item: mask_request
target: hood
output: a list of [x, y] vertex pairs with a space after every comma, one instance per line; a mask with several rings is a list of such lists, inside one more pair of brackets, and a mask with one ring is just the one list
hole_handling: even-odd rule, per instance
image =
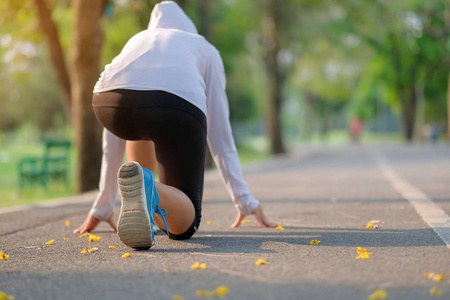
[[156, 5], [152, 11], [148, 29], [164, 28], [165, 29], [176, 29], [184, 31], [191, 33], [198, 34], [198, 32], [194, 24], [191, 20], [179, 6], [178, 4], [172, 1], [164, 1]]

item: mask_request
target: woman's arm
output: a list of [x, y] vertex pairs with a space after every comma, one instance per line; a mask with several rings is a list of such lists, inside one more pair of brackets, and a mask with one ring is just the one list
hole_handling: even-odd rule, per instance
[[225, 186], [233, 201], [238, 211], [238, 215], [235, 223], [233, 227], [239, 226], [240, 222], [246, 215], [255, 214], [261, 227], [270, 226], [275, 226], [266, 219], [258, 200], [255, 199], [249, 189], [246, 181], [244, 180], [237, 150], [234, 141], [229, 120], [229, 110], [228, 101], [225, 89], [226, 79], [222, 61], [218, 52], [210, 60], [205, 77], [207, 104], [207, 122], [208, 132], [207, 136], [212, 155], [220, 173]]
[[99, 192], [85, 221], [78, 229], [74, 230], [74, 233], [83, 233], [94, 229], [100, 221], [107, 221], [116, 230], [116, 226], [113, 217], [115, 203], [118, 196], [118, 191], [117, 174], [118, 170], [123, 163], [125, 151], [125, 140], [119, 138], [104, 128], [103, 133], [103, 153], [101, 171], [101, 175], [99, 183]]

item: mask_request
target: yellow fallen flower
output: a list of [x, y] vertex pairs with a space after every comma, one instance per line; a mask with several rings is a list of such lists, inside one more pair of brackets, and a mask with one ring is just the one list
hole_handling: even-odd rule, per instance
[[101, 238], [100, 236], [96, 236], [91, 234], [90, 236], [89, 234], [89, 242], [98, 242]]
[[173, 300], [184, 300], [185, 298], [183, 296], [179, 295], [174, 295], [173, 298]]
[[0, 260], [8, 260], [9, 259], [9, 255], [5, 255], [2, 250], [1, 252], [0, 250]]
[[131, 254], [130, 253], [126, 253], [122, 255], [122, 258], [127, 258], [131, 256]]
[[369, 296], [369, 299], [373, 300], [376, 299], [387, 299], [385, 298], [389, 295], [388, 294], [385, 289], [378, 289]]
[[163, 269], [163, 272], [168, 272], [168, 269]]
[[90, 233], [87, 233], [80, 235], [79, 238], [87, 237], [90, 236]]
[[0, 291], [0, 300], [14, 300], [14, 296], [5, 294], [3, 291]]
[[285, 228], [280, 225], [277, 225], [276, 228], [276, 230], [285, 230]]
[[95, 252], [100, 250], [99, 249], [95, 247], [94, 248], [90, 248], [90, 247], [86, 250], [87, 249], [83, 249], [79, 252], [83, 254]]
[[367, 259], [371, 256], [368, 256], [372, 253], [361, 253], [363, 254], [358, 254], [360, 255], [356, 256], [356, 259]]
[[116, 249], [116, 246], [109, 246], [110, 249]]
[[322, 241], [316, 240], [312, 240], [311, 239], [310, 244], [318, 244]]
[[255, 264], [258, 265], [266, 265], [270, 263], [263, 259], [258, 259]]
[[365, 225], [365, 228], [372, 228], [377, 229], [378, 227], [378, 225], [374, 225], [373, 222], [374, 221], [370, 221], [366, 224], [368, 225]]
[[69, 239], [66, 237], [64, 237], [63, 240], [67, 241]]
[[429, 295], [432, 296], [442, 296], [443, 292], [443, 291], [434, 287], [432, 287], [431, 289], [430, 287]]
[[65, 222], [65, 226], [70, 226], [71, 224], [71, 222], [67, 220]]
[[222, 297], [228, 294], [229, 292], [229, 288], [226, 286], [219, 286], [215, 291], [215, 296], [220, 297]]
[[195, 294], [196, 294], [197, 297], [214, 297], [213, 294], [213, 292], [206, 290], [197, 290]]
[[204, 290], [197, 290], [196, 292], [196, 296], [201, 297], [222, 297], [228, 294], [229, 292], [229, 288], [226, 286], [219, 286], [218, 288], [212, 291]]
[[206, 267], [206, 265], [204, 264], [199, 264], [199, 262], [196, 262], [189, 268], [194, 269], [205, 269]]
[[45, 243], [47, 245], [53, 245], [53, 244], [55, 240], [51, 240]]
[[367, 251], [365, 248], [357, 247], [357, 253], [360, 254], [366, 253]]
[[242, 219], [241, 224], [246, 224], [251, 223], [251, 220], [243, 220]]
[[368, 259], [369, 257], [372, 253], [368, 252], [367, 252], [365, 248], [357, 247], [357, 250], [358, 256], [356, 256], [356, 259]]
[[208, 219], [207, 224], [212, 224], [212, 222], [213, 221], [209, 220]]
[[433, 272], [428, 272], [424, 274], [424, 276], [430, 279], [432, 279], [436, 281], [442, 281], [443, 277], [443, 275], [441, 274], [436, 274]]

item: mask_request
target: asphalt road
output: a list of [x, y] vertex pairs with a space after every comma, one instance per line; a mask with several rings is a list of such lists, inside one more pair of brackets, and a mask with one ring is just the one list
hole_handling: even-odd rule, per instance
[[[7, 260], [0, 260], [0, 290], [18, 299], [173, 299], [174, 295], [180, 295], [187, 299], [201, 299], [195, 292], [199, 290], [214, 290], [223, 284], [230, 290], [222, 299], [367, 299], [378, 289], [385, 291], [388, 299], [450, 299], [450, 165], [450, 145], [387, 145], [381, 146], [352, 146], [329, 148], [301, 148], [291, 155], [245, 166], [244, 174], [254, 195], [261, 201], [268, 217], [282, 226], [284, 230], [258, 228], [254, 218], [236, 229], [230, 228], [235, 216], [235, 211], [215, 170], [206, 174], [202, 224], [198, 233], [188, 241], [172, 241], [161, 235], [156, 235], [156, 245], [148, 251], [134, 251], [121, 244], [116, 234], [104, 224], [92, 233], [101, 237], [99, 242], [91, 242], [70, 232], [84, 220], [96, 192], [35, 207], [25, 207], [0, 210], [0, 250], [11, 257]], [[372, 253], [368, 259], [356, 259], [358, 246]], [[427, 272], [443, 275], [440, 281], [424, 276]], [[206, 269], [190, 269], [195, 262], [205, 263]], [[83, 254], [79, 251], [95, 246], [99, 251]], [[436, 288], [442, 295], [430, 295], [430, 288]], [[267, 261], [268, 265], [255, 265], [258, 258]], [[379, 228], [364, 228], [371, 220]], [[320, 244], [310, 244], [310, 240], [319, 240]], [[131, 253], [130, 257], [122, 258], [123, 253]], [[45, 245], [50, 240], [54, 240], [53, 245]]]

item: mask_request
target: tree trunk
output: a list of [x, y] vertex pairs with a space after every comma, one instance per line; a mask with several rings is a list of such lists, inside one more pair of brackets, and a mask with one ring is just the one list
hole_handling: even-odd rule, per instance
[[213, 38], [211, 27], [210, 17], [211, 13], [211, 4], [212, 4], [210, 0], [197, 0], [197, 6], [199, 19], [198, 20], [198, 32], [207, 39], [210, 43], [214, 43]]
[[102, 151], [101, 146], [101, 127], [96, 118], [93, 112], [91, 101], [93, 88], [99, 76], [99, 68], [100, 52], [102, 41], [102, 35], [100, 24], [104, 8], [107, 1], [72, 0], [73, 15], [73, 38], [71, 48], [70, 59], [72, 75], [71, 85], [72, 89], [72, 102], [73, 119], [75, 130], [75, 139], [77, 147], [76, 191], [79, 193], [98, 188]]
[[402, 97], [403, 113], [403, 125], [404, 137], [407, 142], [411, 142], [413, 138], [414, 134], [414, 129], [416, 110], [416, 97], [415, 86], [414, 84], [410, 84], [406, 91], [405, 90]]
[[307, 92], [305, 98], [305, 103], [303, 126], [303, 133], [304, 139], [308, 140], [312, 138], [314, 129], [313, 123], [314, 121], [314, 106], [316, 102], [316, 97], [313, 93], [309, 92]]
[[177, 4], [184, 10], [186, 7], [186, 0], [176, 0]]
[[284, 153], [285, 151], [282, 139], [281, 118], [281, 108], [282, 98], [281, 87], [276, 84], [277, 83], [269, 84], [270, 109], [269, 118], [269, 129], [271, 152], [274, 154]]
[[[450, 142], [450, 72], [449, 74], [447, 90], [447, 138]], [[448, 34], [450, 31], [450, 3], [448, 0], [447, 2], [445, 12], [446, 35], [448, 36]], [[447, 56], [446, 65], [448, 68], [449, 66], [449, 56]]]
[[450, 72], [449, 75], [447, 91], [447, 108], [448, 112], [447, 116], [448, 120], [447, 129], [447, 138], [450, 142]]
[[271, 153], [275, 154], [284, 153], [285, 151], [282, 138], [281, 115], [283, 77], [280, 71], [280, 67], [277, 59], [280, 48], [279, 34], [280, 16], [276, 0], [270, 0], [267, 5], [266, 8], [267, 23], [265, 27], [264, 45], [266, 54], [265, 57], [265, 62], [268, 80], [269, 110], [269, 116], [268, 120], [269, 124], [269, 133]]
[[71, 94], [70, 79], [67, 70], [63, 52], [59, 38], [57, 27], [51, 17], [51, 11], [47, 4], [46, 0], [33, 0], [37, 9], [40, 26], [45, 35], [47, 40], [47, 44], [50, 56], [59, 86], [61, 98], [65, 113], [68, 120], [71, 121]]

